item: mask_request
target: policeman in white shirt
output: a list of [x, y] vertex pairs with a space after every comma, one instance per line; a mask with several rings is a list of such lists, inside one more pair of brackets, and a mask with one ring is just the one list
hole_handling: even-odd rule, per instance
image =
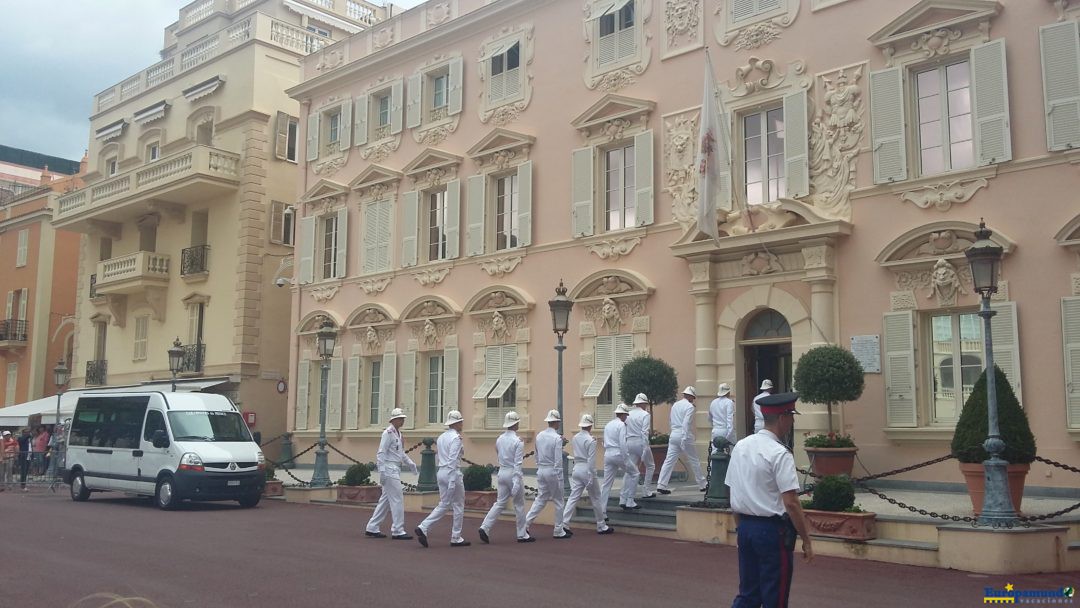
[[[650, 402], [647, 396], [643, 393], [639, 393], [635, 398], [626, 423], [627, 429], [627, 445], [635, 474], [640, 470], [640, 465], [644, 463], [644, 477], [643, 484], [644, 498], [655, 498], [655, 491], [652, 482], [655, 471], [655, 464], [649, 442], [649, 435], [651, 427], [651, 415], [647, 408]], [[634, 488], [634, 496], [636, 497], [636, 482], [631, 485], [632, 480], [627, 477], [624, 481], [624, 488], [629, 486]]]
[[410, 540], [414, 538], [406, 533], [404, 525], [404, 511], [402, 487], [400, 476], [401, 469], [405, 468], [413, 473], [417, 473], [417, 466], [406, 454], [403, 447], [403, 440], [400, 429], [406, 419], [406, 415], [402, 409], [396, 408], [390, 412], [389, 426], [383, 431], [377, 454], [376, 462], [382, 489], [381, 495], [373, 514], [366, 526], [365, 536], [379, 538], [387, 537], [380, 530], [381, 524], [389, 511], [392, 519], [391, 535], [394, 540]]
[[558, 410], [550, 410], [544, 420], [549, 427], [537, 435], [535, 455], [537, 466], [538, 494], [524, 521], [527, 530], [548, 502], [552, 502], [555, 509], [554, 538], [561, 539], [568, 538], [573, 534], [565, 529], [563, 517], [564, 509], [562, 454], [564, 440], [558, 430], [561, 420]]
[[580, 431], [571, 439], [571, 446], [574, 456], [574, 467], [571, 479], [571, 493], [564, 509], [563, 521], [568, 522], [572, 519], [576, 506], [584, 491], [588, 490], [589, 495], [595, 517], [598, 534], [604, 535], [614, 533], [614, 528], [608, 526], [604, 520], [604, 510], [599, 505], [601, 493], [595, 473], [595, 459], [597, 450], [596, 441], [591, 434], [594, 421], [592, 416], [588, 414], [583, 414], [579, 423]]
[[524, 443], [518, 436], [520, 417], [515, 411], [506, 413], [503, 426], [506, 430], [496, 441], [496, 449], [499, 468], [497, 479], [497, 500], [487, 514], [479, 530], [479, 537], [485, 544], [490, 542], [489, 535], [498, 517], [512, 500], [516, 518], [517, 538], [518, 542], [532, 542], [536, 540], [527, 533], [525, 522], [525, 507], [523, 475]]
[[740, 579], [739, 592], [733, 603], [732, 608], [787, 607], [792, 575], [793, 553], [796, 533], [802, 540], [802, 550], [807, 563], [814, 556], [798, 494], [799, 484], [792, 454], [779, 438], [788, 435], [793, 427], [797, 392], [761, 397], [760, 402], [764, 420], [763, 430], [742, 439], [733, 448], [725, 482], [729, 486], [731, 507], [736, 514]]
[[464, 511], [464, 495], [463, 476], [460, 470], [460, 461], [463, 455], [463, 441], [461, 435], [463, 424], [463, 417], [459, 411], [453, 410], [448, 413], [445, 425], [449, 429], [439, 436], [436, 443], [438, 472], [437, 476], [440, 498], [439, 503], [431, 513], [414, 531], [418, 540], [424, 547], [428, 547], [427, 534], [431, 527], [451, 510], [453, 514], [453, 520], [451, 538], [451, 546], [458, 547], [470, 546], [470, 542], [463, 539], [461, 535]]
[[769, 379], [764, 379], [760, 387], [761, 392], [754, 398], [752, 407], [754, 416], [754, 432], [757, 433], [764, 427], [764, 422], [762, 412], [759, 404], [759, 400], [772, 394], [774, 387], [773, 382]]
[[683, 398], [673, 405], [670, 416], [670, 431], [667, 455], [661, 469], [658, 481], [657, 489], [660, 494], [671, 494], [669, 483], [674, 467], [680, 456], [685, 458], [688, 470], [694, 475], [700, 490], [705, 492], [707, 481], [702, 471], [699, 458], [694, 445], [693, 423], [695, 411], [694, 404], [696, 397], [696, 389], [692, 386], [687, 386], [683, 392]]
[[[718, 396], [709, 406], [709, 419], [712, 430], [711, 435], [712, 441], [721, 436], [733, 445], [736, 441], [734, 421], [735, 404], [731, 398], [731, 387], [726, 383], [721, 383], [718, 388]], [[710, 455], [713, 450], [713, 444], [710, 440]]]
[[634, 498], [638, 474], [630, 456], [627, 444], [627, 428], [626, 421], [629, 415], [629, 411], [625, 404], [621, 403], [614, 410], [615, 418], [605, 425], [603, 436], [604, 442], [604, 478], [601, 488], [600, 502], [606, 514], [610, 492], [615, 480], [621, 476], [624, 480], [624, 486], [620, 493], [620, 506], [625, 510], [640, 509]]

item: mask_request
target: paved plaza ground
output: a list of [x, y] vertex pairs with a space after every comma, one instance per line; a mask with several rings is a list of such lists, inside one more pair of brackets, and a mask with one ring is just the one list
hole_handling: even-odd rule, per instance
[[[521, 603], [568, 607], [729, 606], [737, 587], [737, 549], [618, 533], [600, 538], [582, 526], [569, 542], [550, 539], [550, 528], [537, 525], [532, 531], [539, 541], [529, 545], [514, 544], [511, 524], [498, 523], [490, 547], [479, 543], [475, 532], [479, 519], [466, 518], [465, 536], [476, 544], [462, 549], [449, 547], [449, 517], [431, 532], [432, 548], [425, 550], [416, 543], [364, 538], [362, 530], [370, 510], [264, 501], [256, 510], [242, 510], [232, 503], [186, 505], [178, 512], [157, 511], [148, 500], [96, 493], [88, 503], [74, 503], [65, 495], [36, 488], [30, 492], [0, 492], [3, 549], [0, 553], [0, 605], [24, 608], [67, 607], [97, 592], [146, 598], [159, 607], [433, 606], [483, 608]], [[982, 588], [1010, 583], [1027, 588], [1050, 588], [1077, 584], [1080, 574], [997, 577], [820, 556], [811, 564], [797, 563], [793, 587], [792, 607], [957, 607], [982, 605]], [[410, 531], [419, 520], [416, 514], [406, 515]], [[98, 608], [106, 602], [78, 604]]]

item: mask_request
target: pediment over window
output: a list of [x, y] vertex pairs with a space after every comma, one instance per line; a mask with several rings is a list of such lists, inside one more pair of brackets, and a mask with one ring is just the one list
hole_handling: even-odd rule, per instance
[[1080, 215], [1077, 215], [1060, 230], [1055, 236], [1055, 241], [1061, 246], [1080, 254]]
[[886, 55], [893, 55], [891, 49], [909, 45], [914, 49], [924, 47], [932, 54], [942, 43], [947, 48], [949, 41], [948, 36], [935, 38], [935, 34], [942, 30], [946, 32], [958, 32], [969, 27], [980, 30], [987, 38], [991, 20], [1000, 13], [1003, 5], [993, 0], [923, 0], [911, 8], [869, 37], [871, 43], [885, 50]]
[[399, 317], [398, 313], [391, 307], [382, 304], [374, 303], [368, 303], [358, 308], [350, 314], [345, 323], [346, 328], [356, 329], [374, 326], [383, 326], [392, 325], [396, 323]]
[[582, 133], [583, 137], [588, 138], [598, 134], [617, 130], [621, 131], [635, 122], [640, 122], [643, 126], [656, 107], [656, 102], [612, 94], [608, 94], [590, 107], [572, 121], [571, 125]]
[[342, 326], [342, 321], [337, 314], [329, 311], [321, 310], [316, 310], [307, 314], [298, 324], [296, 333], [302, 336], [314, 337], [314, 335], [322, 325], [323, 321], [328, 319], [334, 328], [339, 330]]
[[185, 307], [185, 308], [189, 308], [194, 305], [203, 304], [204, 306], [208, 306], [211, 298], [211, 296], [197, 292], [193, 292], [181, 300]]
[[526, 293], [517, 288], [504, 285], [493, 285], [482, 290], [472, 297], [463, 310], [470, 314], [490, 314], [494, 311], [500, 311], [504, 313], [510, 311], [521, 312], [526, 311], [534, 307], [535, 301]]
[[300, 202], [308, 203], [323, 199], [335, 197], [347, 194], [348, 190], [345, 185], [326, 179], [320, 179], [301, 197]]
[[403, 169], [403, 173], [415, 182], [428, 181], [434, 184], [440, 183], [450, 176], [456, 174], [457, 168], [463, 159], [459, 156], [431, 148], [427, 148], [423, 151]]
[[644, 277], [634, 271], [609, 269], [595, 272], [581, 281], [571, 290], [569, 297], [575, 301], [582, 301], [642, 297], [650, 295], [655, 291], [655, 286]]
[[350, 189], [359, 191], [371, 189], [377, 186], [384, 187], [381, 189], [390, 189], [394, 188], [399, 180], [403, 177], [404, 173], [374, 164], [372, 164], [348, 184]]
[[[877, 255], [876, 262], [885, 267], [894, 267], [917, 266], [935, 263], [942, 258], [966, 266], [964, 251], [977, 240], [973, 233], [979, 228], [976, 224], [956, 221], [946, 221], [923, 225], [908, 231], [891, 242]], [[1016, 245], [1011, 239], [995, 231], [990, 239], [1002, 247], [1006, 257]]]
[[461, 308], [446, 298], [439, 296], [425, 296], [414, 301], [407, 306], [400, 317], [402, 321], [411, 322], [421, 322], [425, 320], [451, 319], [459, 316]]
[[470, 148], [466, 154], [481, 166], [492, 164], [509, 164], [516, 161], [527, 159], [531, 148], [535, 143], [536, 138], [506, 129], [496, 128]]

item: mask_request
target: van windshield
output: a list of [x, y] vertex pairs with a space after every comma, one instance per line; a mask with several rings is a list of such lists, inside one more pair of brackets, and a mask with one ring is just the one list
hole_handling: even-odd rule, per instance
[[252, 440], [247, 428], [239, 414], [235, 412], [213, 411], [169, 411], [168, 416], [175, 441], [247, 442]]

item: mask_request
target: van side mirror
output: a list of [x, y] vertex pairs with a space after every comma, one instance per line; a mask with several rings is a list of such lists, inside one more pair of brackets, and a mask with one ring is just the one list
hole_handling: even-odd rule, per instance
[[261, 445], [262, 441], [262, 436], [261, 431], [255, 431], [252, 435], [253, 442], [257, 444], [257, 445]]
[[170, 444], [167, 434], [165, 430], [155, 430], [152, 435], [152, 445], [156, 448], [167, 448]]

